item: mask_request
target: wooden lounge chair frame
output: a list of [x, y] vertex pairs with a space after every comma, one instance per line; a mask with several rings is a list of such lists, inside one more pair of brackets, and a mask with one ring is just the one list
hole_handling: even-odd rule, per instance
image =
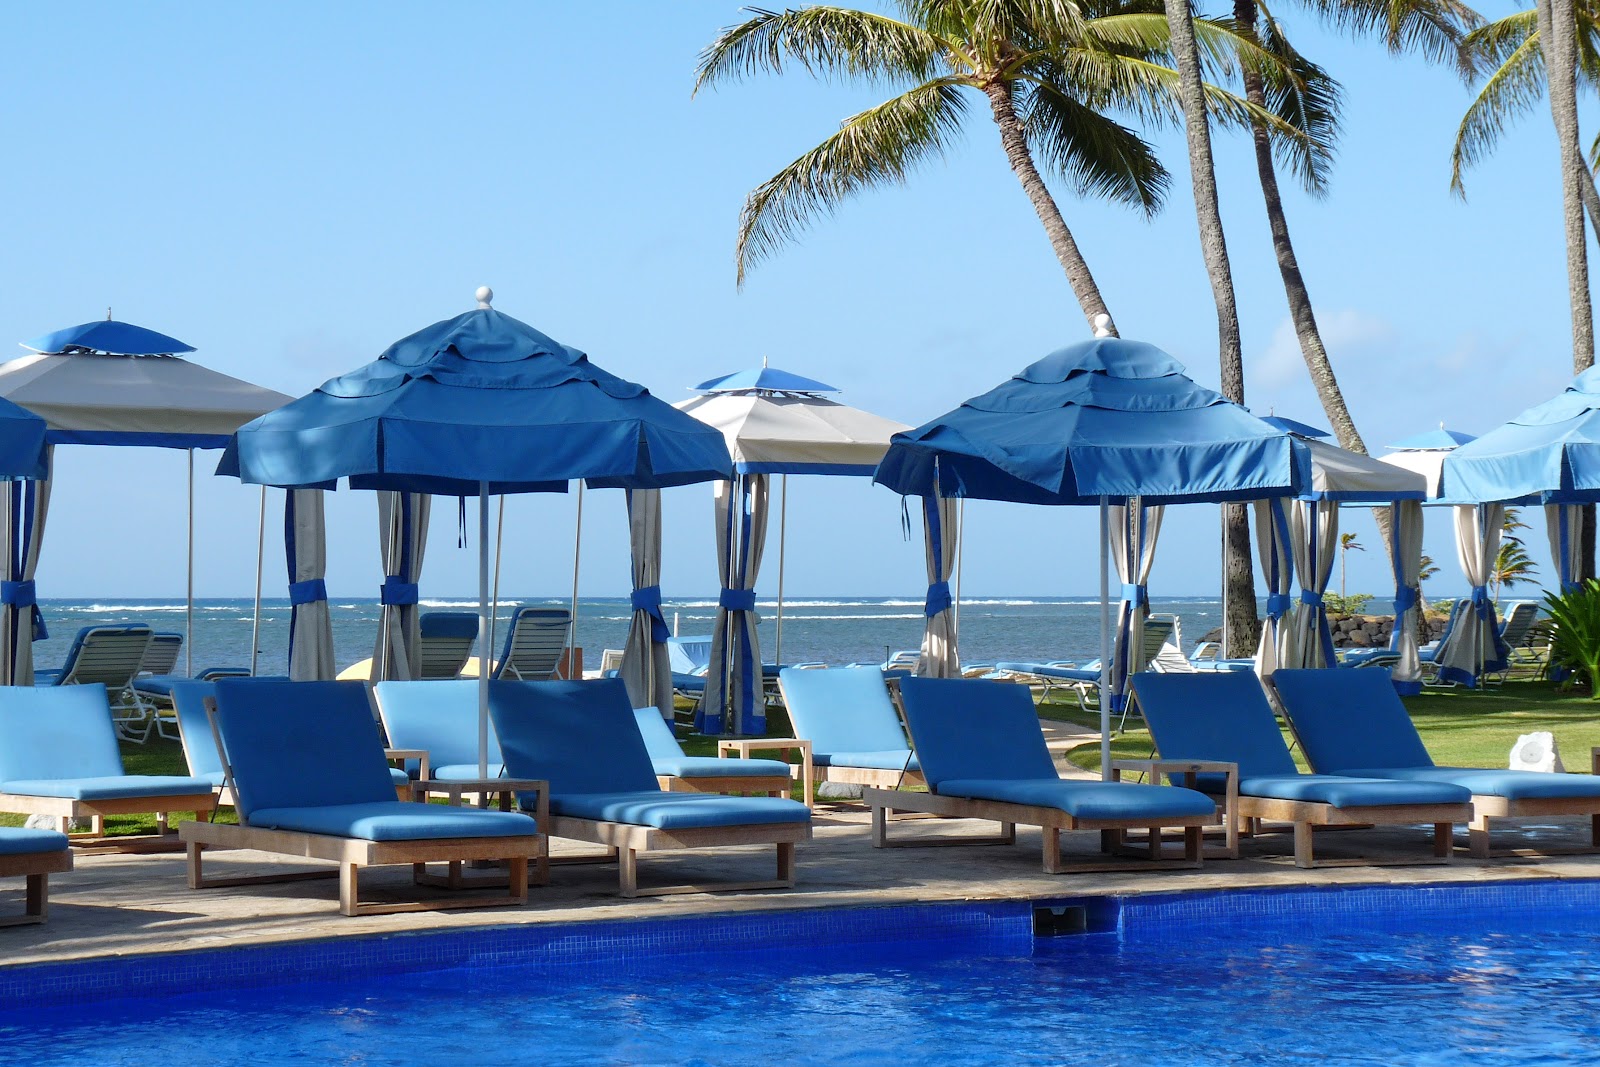
[[[69, 798], [0, 793], [0, 810], [13, 813], [50, 816], [59, 820], [59, 829], [68, 836], [73, 845], [87, 852], [116, 852], [137, 853], [179, 851], [183, 846], [169, 825], [169, 813], [192, 811], [202, 815], [212, 812], [216, 805], [216, 794], [209, 790], [204, 793], [171, 795], [158, 797], [140, 796], [85, 800]], [[105, 831], [106, 816], [155, 813], [157, 817], [157, 830], [155, 834], [107, 836]], [[72, 832], [69, 827], [74, 820], [91, 819], [91, 830], [87, 832]]]
[[778, 776], [742, 776], [738, 775], [681, 777], [673, 775], [657, 775], [657, 783], [666, 792], [704, 793], [728, 795], [758, 795], [781, 797], [788, 796], [793, 779], [790, 775]]
[[74, 866], [71, 849], [57, 849], [52, 851], [0, 855], [0, 878], [21, 876], [26, 878], [24, 911], [22, 915], [0, 917], [0, 927], [6, 927], [45, 923], [48, 917], [48, 874], [70, 872]]

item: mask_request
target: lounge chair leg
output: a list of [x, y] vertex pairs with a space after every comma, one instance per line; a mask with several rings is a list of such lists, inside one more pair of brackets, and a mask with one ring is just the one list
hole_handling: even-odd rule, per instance
[[26, 897], [25, 914], [30, 920], [42, 923], [48, 918], [48, 874], [34, 874], [26, 877]]
[[1314, 834], [1312, 825], [1307, 822], [1296, 822], [1293, 827], [1295, 858], [1296, 867], [1307, 868], [1314, 867], [1313, 852], [1314, 848], [1313, 841]]
[[1016, 824], [1009, 822], [1002, 822], [1000, 825], [1000, 833], [1001, 843], [1009, 845], [1015, 844], [1016, 836]]
[[1060, 847], [1060, 831], [1058, 827], [1051, 826], [1042, 828], [1043, 856], [1043, 872], [1050, 874], [1059, 874], [1062, 870], [1062, 865]]
[[511, 857], [508, 862], [508, 896], [514, 901], [520, 904], [526, 904], [529, 894], [528, 861], [526, 857]]
[[191, 890], [204, 888], [204, 881], [202, 871], [202, 854], [204, 846], [199, 843], [190, 841], [187, 845], [187, 872], [188, 886]]
[[875, 848], [887, 848], [887, 811], [883, 805], [874, 804], [871, 809], [871, 821], [872, 843]]
[[1453, 823], [1435, 823], [1434, 828], [1434, 855], [1442, 858], [1447, 862], [1452, 858], [1454, 850], [1453, 841]]
[[1600, 815], [1595, 815], [1591, 817], [1591, 844], [1596, 847], [1600, 847]]
[[777, 855], [777, 879], [783, 883], [786, 888], [793, 888], [796, 883], [796, 859], [795, 846], [793, 842], [781, 842], [776, 845]]
[[620, 892], [623, 897], [631, 898], [637, 896], [637, 855], [636, 850], [629, 848], [619, 848], [618, 853]]
[[340, 910], [342, 915], [353, 916], [358, 915], [358, 872], [359, 868], [356, 864], [341, 862], [339, 866], [340, 894]]
[[1491, 858], [1490, 839], [1488, 820], [1482, 817], [1476, 817], [1469, 826], [1469, 852], [1474, 859], [1486, 860]]
[[1184, 831], [1184, 854], [1186, 862], [1200, 866], [1202, 862], [1203, 836], [1201, 826], [1185, 826]]
[[156, 813], [156, 829], [158, 835], [165, 836], [171, 832], [169, 825], [169, 813], [163, 811]]

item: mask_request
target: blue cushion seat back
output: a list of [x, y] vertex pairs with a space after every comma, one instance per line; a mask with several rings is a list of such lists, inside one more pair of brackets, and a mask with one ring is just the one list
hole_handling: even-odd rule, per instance
[[105, 688], [100, 683], [46, 688], [0, 687], [0, 781], [117, 777], [124, 773]]
[[684, 758], [684, 753], [671, 728], [663, 718], [659, 710], [653, 707], [634, 709], [635, 719], [650, 758], [654, 760], [679, 760]]
[[216, 681], [218, 730], [234, 774], [236, 805], [242, 820], [258, 808], [289, 808], [394, 801], [396, 789], [363, 682], [285, 682], [235, 678]]
[[429, 612], [421, 615], [419, 620], [420, 636], [425, 639], [432, 638], [449, 638], [459, 640], [472, 640], [478, 636], [480, 621], [478, 615], [468, 612]]
[[[479, 715], [479, 684], [476, 679], [383, 681], [373, 688], [391, 747], [428, 750], [430, 767], [478, 763]], [[492, 766], [501, 763], [500, 748], [492, 722], [488, 734], [488, 761]]]
[[1388, 670], [1370, 668], [1359, 670], [1285, 670], [1274, 673], [1274, 683], [1311, 764], [1319, 772], [1334, 774], [1353, 768], [1427, 768], [1434, 764], [1394, 687]]
[[623, 681], [614, 678], [585, 681], [497, 682], [490, 686], [490, 709], [508, 776], [549, 781], [552, 795], [613, 793], [660, 790]]
[[223, 766], [204, 704], [206, 697], [215, 697], [216, 685], [210, 681], [180, 680], [173, 683], [170, 691], [190, 774], [201, 777], [222, 772]]
[[879, 666], [816, 669], [785, 668], [779, 673], [783, 696], [797, 738], [811, 740], [813, 753], [905, 751], [909, 749]]
[[1139, 706], [1162, 758], [1178, 760], [1214, 760], [1237, 763], [1241, 779], [1254, 776], [1292, 776], [1299, 772], [1280, 731], [1275, 716], [1253, 671], [1188, 674], [1137, 673], [1131, 678]]
[[900, 684], [906, 717], [924, 777], [935, 791], [942, 781], [1054, 779], [1059, 777], [1047, 747], [1029, 687], [1013, 683], [972, 679], [940, 679], [907, 677]]

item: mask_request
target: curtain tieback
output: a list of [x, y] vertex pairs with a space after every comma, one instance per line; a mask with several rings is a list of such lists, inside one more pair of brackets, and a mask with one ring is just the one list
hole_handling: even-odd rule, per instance
[[1299, 599], [1302, 604], [1314, 609], [1319, 609], [1323, 607], [1324, 603], [1323, 594], [1315, 590], [1303, 588], [1300, 592]]
[[1122, 588], [1122, 599], [1135, 608], [1148, 608], [1149, 604], [1148, 586], [1140, 584], [1124, 584]]
[[661, 606], [662, 602], [661, 591], [659, 585], [638, 587], [632, 591], [630, 598], [632, 610], [636, 612], [643, 612], [651, 618], [651, 640], [655, 643], [663, 643], [672, 636], [664, 618]]
[[1291, 608], [1293, 601], [1292, 595], [1285, 593], [1274, 593], [1267, 597], [1266, 609], [1269, 619], [1280, 620]]
[[327, 600], [327, 591], [324, 579], [310, 579], [304, 581], [292, 582], [289, 586], [289, 598], [292, 606], [299, 606], [311, 603]]
[[756, 604], [756, 593], [752, 590], [723, 588], [719, 593], [719, 606], [728, 611], [750, 612], [755, 610]]
[[20, 581], [0, 581], [0, 604], [18, 608], [31, 607], [37, 605], [35, 581], [30, 580]]
[[924, 609], [925, 617], [932, 618], [949, 609], [954, 605], [949, 583], [940, 581], [929, 584]]
[[417, 583], [402, 581], [397, 575], [386, 576], [380, 591], [380, 604], [387, 606], [407, 606], [416, 605], [419, 601], [419, 588]]
[[1402, 585], [1396, 588], [1395, 601], [1395, 609], [1397, 614], [1404, 614], [1420, 604], [1420, 589], [1416, 586]]
[[1489, 619], [1493, 610], [1493, 605], [1486, 586], [1479, 585], [1473, 587], [1471, 591], [1471, 602], [1474, 609], [1482, 618]]

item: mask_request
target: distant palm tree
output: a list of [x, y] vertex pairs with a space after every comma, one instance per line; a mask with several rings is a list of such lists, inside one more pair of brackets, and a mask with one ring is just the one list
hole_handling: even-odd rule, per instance
[[[820, 76], [910, 88], [842, 122], [840, 130], [772, 176], [748, 196], [741, 215], [736, 255], [740, 284], [750, 266], [796, 235], [811, 219], [866, 188], [904, 182], [916, 165], [946, 153], [966, 116], [969, 90], [983, 94], [1009, 163], [1033, 206], [1086, 318], [1109, 314], [1100, 289], [1040, 172], [1041, 166], [1074, 182], [1081, 192], [1155, 212], [1168, 185], [1168, 173], [1141, 135], [1109, 116], [1118, 112], [1146, 122], [1168, 122], [1178, 115], [1177, 73], [1163, 64], [1170, 36], [1166, 19], [1141, 0], [898, 0], [901, 19], [837, 6], [810, 6], [781, 12], [752, 9], [754, 18], [723, 31], [699, 58], [696, 89], [757, 72], [781, 73], [787, 61]], [[1230, 93], [1207, 84], [1206, 103], [1221, 116], [1241, 124], [1254, 114], [1275, 133], [1294, 139], [1303, 136], [1284, 121]], [[1201, 20], [1195, 26], [1208, 54], [1220, 61], [1242, 52], [1277, 70], [1272, 57], [1222, 24]]]
[[1523, 541], [1516, 531], [1530, 529], [1529, 524], [1522, 522], [1517, 508], [1506, 508], [1502, 528], [1502, 540], [1490, 576], [1490, 583], [1495, 603], [1498, 608], [1502, 589], [1508, 589], [1518, 584], [1527, 584], [1536, 580], [1538, 569], [1536, 564], [1530, 557]]
[[1360, 544], [1358, 539], [1359, 535], [1354, 533], [1342, 533], [1340, 537], [1340, 599], [1346, 599], [1346, 566], [1347, 556], [1350, 551], [1365, 551], [1364, 546]]

